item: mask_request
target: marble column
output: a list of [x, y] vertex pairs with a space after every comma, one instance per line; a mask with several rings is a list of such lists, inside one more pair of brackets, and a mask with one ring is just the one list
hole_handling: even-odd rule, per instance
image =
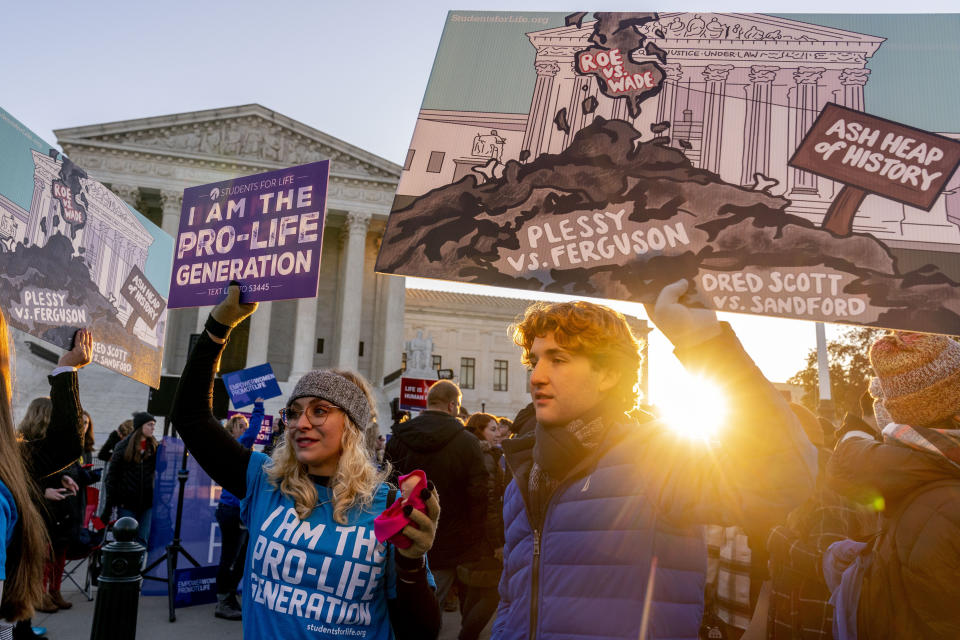
[[139, 196], [139, 187], [125, 184], [113, 184], [111, 188], [114, 193], [131, 206], [136, 209], [137, 207]]
[[363, 278], [365, 270], [365, 258], [366, 240], [371, 214], [351, 212], [347, 214], [344, 225], [346, 237], [343, 248], [343, 259], [344, 267], [341, 271], [341, 278], [338, 286], [343, 293], [337, 323], [339, 338], [334, 356], [334, 366], [351, 370], [357, 370], [363, 295]]
[[182, 207], [182, 199], [183, 195], [182, 191], [164, 189], [160, 192], [162, 208], [162, 229], [176, 239], [179, 228], [179, 223]]
[[293, 355], [289, 382], [295, 382], [306, 373], [313, 369], [313, 359], [315, 351], [316, 337], [317, 298], [301, 298], [296, 301], [296, 318], [294, 330]]
[[27, 228], [25, 232], [25, 243], [42, 246], [45, 242], [46, 233], [41, 230], [41, 220], [46, 219], [46, 227], [49, 231], [51, 222], [49, 214], [50, 200], [50, 189], [47, 184], [39, 174], [34, 175], [34, 193]]
[[[680, 64], [672, 63], [664, 65], [665, 77], [658, 99], [656, 122], [661, 122], [666, 121], [673, 125], [674, 112], [678, 85], [682, 78], [683, 72]], [[662, 135], [671, 135], [669, 130]]]
[[860, 111], [864, 111], [864, 87], [870, 75], [870, 69], [866, 68], [849, 68], [843, 70], [840, 75], [840, 80], [843, 86], [844, 104], [848, 108]]
[[[818, 83], [825, 69], [821, 67], [800, 67], [793, 75], [796, 85], [796, 100], [794, 106], [795, 115], [794, 144], [795, 149], [811, 127], [819, 114]], [[817, 175], [795, 168], [792, 171], [793, 183], [791, 193], [798, 193], [817, 194]]]
[[537, 78], [524, 138], [522, 149], [530, 151], [529, 160], [533, 160], [542, 152], [545, 142], [547, 127], [552, 126], [553, 117], [548, 112], [553, 92], [554, 79], [559, 70], [559, 65], [555, 62], [547, 61], [535, 62]]
[[403, 338], [405, 303], [405, 277], [399, 276], [376, 274], [377, 288], [374, 331], [372, 348], [371, 383], [376, 387], [382, 386], [384, 378], [401, 367], [401, 356], [403, 349]]
[[770, 66], [752, 65], [749, 72], [750, 84], [745, 87], [747, 101], [746, 120], [744, 131], [744, 150], [741, 181], [741, 185], [753, 185], [755, 181], [755, 174], [760, 173], [766, 176], [770, 175], [769, 149], [770, 145], [772, 96], [772, 89], [778, 67]]
[[573, 88], [568, 107], [568, 120], [570, 127], [570, 132], [566, 135], [564, 146], [566, 147], [576, 134], [582, 129], [592, 123], [595, 113], [584, 114], [583, 103], [594, 93], [590, 90], [596, 86], [591, 76], [581, 76], [576, 74], [574, 68]]
[[272, 302], [261, 302], [258, 306], [257, 310], [250, 318], [249, 333], [245, 367], [249, 368], [267, 362], [272, 310]]
[[728, 76], [735, 66], [728, 64], [715, 64], [706, 66], [702, 73], [706, 83], [703, 121], [704, 125], [700, 167], [719, 174], [722, 137], [723, 117], [725, 98], [725, 87]]

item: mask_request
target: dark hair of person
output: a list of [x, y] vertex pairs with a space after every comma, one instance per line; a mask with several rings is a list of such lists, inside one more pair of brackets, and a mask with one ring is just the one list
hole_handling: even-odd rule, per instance
[[22, 446], [15, 433], [11, 407], [12, 395], [10, 364], [12, 353], [6, 319], [0, 309], [0, 478], [13, 497], [17, 510], [17, 523], [7, 551], [6, 577], [3, 587], [0, 617], [13, 621], [29, 619], [34, 614], [34, 603], [39, 602], [43, 593], [43, 576], [48, 544], [44, 523], [34, 504], [34, 498], [39, 499], [34, 483], [27, 473]]
[[88, 419], [89, 425], [84, 433], [83, 448], [84, 452], [93, 452], [95, 448], [94, 431], [94, 423], [90, 414], [85, 409], [82, 414]]
[[[123, 452], [123, 459], [126, 461], [140, 461], [144, 458], [155, 453], [157, 448], [157, 442], [153, 436], [148, 437], [144, 435], [142, 427], [134, 431], [132, 435], [128, 438], [127, 444]], [[141, 455], [141, 442], [146, 440], [146, 446], [143, 450], [143, 455]]]
[[125, 437], [129, 435], [133, 430], [133, 419], [127, 419], [118, 426], [116, 431], [118, 432], [121, 437]]
[[32, 400], [28, 406], [24, 415], [17, 428], [23, 439], [28, 441], [39, 440], [45, 437], [51, 419], [52, 411], [52, 400], [48, 397], [39, 397]]
[[486, 429], [491, 421], [499, 424], [497, 417], [487, 413], [478, 412], [471, 415], [465, 425], [465, 429], [482, 441], [484, 441], [483, 431]]
[[462, 395], [459, 387], [454, 383], [448, 380], [439, 380], [430, 387], [427, 394], [427, 406], [434, 406], [445, 405], [455, 401], [459, 401]]

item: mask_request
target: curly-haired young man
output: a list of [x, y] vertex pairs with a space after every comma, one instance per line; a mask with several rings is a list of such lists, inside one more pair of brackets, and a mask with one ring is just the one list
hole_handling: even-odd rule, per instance
[[[673, 343], [686, 367], [712, 377], [726, 392], [730, 410], [722, 441], [710, 444], [676, 436], [657, 421], [636, 415], [639, 349], [622, 314], [608, 308], [584, 302], [534, 304], [515, 327], [514, 337], [531, 369], [530, 388], [537, 422], [532, 432], [502, 443], [513, 478], [504, 497], [505, 544], [500, 606], [493, 632], [494, 639], [559, 638], [636, 638], [646, 628], [645, 638], [696, 639], [702, 615], [706, 560], [702, 523], [773, 524], [807, 496], [813, 487], [816, 468], [815, 453], [783, 398], [762, 376], [727, 325], [718, 322], [713, 312], [679, 304], [689, 284], [682, 280], [664, 288], [649, 315]], [[654, 592], [646, 597], [651, 573]]]

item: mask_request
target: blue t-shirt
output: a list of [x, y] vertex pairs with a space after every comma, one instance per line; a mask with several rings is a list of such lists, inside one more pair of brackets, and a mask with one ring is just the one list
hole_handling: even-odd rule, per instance
[[332, 491], [318, 485], [318, 504], [307, 520], [301, 522], [296, 513], [293, 501], [270, 483], [263, 467], [270, 460], [263, 453], [253, 452], [247, 470], [247, 493], [241, 504], [241, 516], [249, 531], [243, 591], [243, 633], [246, 638], [361, 638], [367, 640], [389, 639], [393, 637], [387, 609], [387, 599], [395, 597], [396, 585], [390, 558], [394, 547], [379, 543], [374, 536], [374, 520], [385, 508], [389, 487], [385, 484], [380, 487], [371, 506], [366, 511], [356, 508], [349, 513], [347, 526], [333, 521]]
[[0, 550], [0, 580], [6, 580], [6, 571], [5, 567], [7, 554], [7, 548], [11, 541], [17, 521], [18, 515], [16, 504], [12, 495], [4, 483], [0, 480], [0, 535], [3, 535], [4, 544]]

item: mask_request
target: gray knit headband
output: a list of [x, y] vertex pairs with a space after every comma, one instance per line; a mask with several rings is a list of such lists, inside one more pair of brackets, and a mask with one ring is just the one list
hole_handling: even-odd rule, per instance
[[313, 370], [300, 378], [286, 403], [288, 407], [297, 399], [305, 397], [316, 397], [330, 402], [343, 410], [361, 431], [366, 430], [370, 417], [370, 408], [368, 398], [362, 389], [346, 378], [330, 371], [324, 370]]

